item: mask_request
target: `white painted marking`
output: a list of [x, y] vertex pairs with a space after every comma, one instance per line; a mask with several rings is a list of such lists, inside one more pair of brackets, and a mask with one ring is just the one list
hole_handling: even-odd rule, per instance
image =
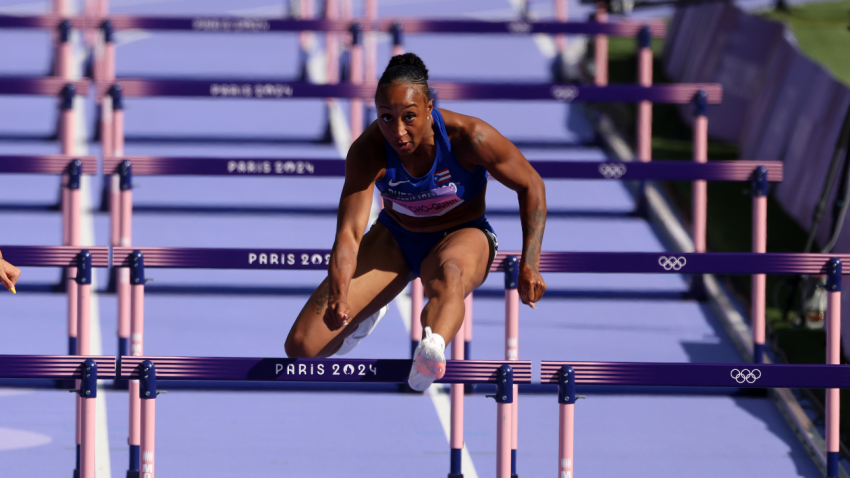
[[6, 451], [24, 449], [46, 445], [52, 441], [51, 437], [47, 435], [39, 433], [23, 430], [19, 430], [7, 428], [0, 428], [0, 451]]

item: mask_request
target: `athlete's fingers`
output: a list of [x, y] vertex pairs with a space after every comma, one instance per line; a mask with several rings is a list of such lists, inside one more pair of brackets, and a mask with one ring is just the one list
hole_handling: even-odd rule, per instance
[[7, 275], [3, 269], [1, 265], [0, 268], [0, 283], [10, 291], [11, 291], [14, 286], [12, 282]]

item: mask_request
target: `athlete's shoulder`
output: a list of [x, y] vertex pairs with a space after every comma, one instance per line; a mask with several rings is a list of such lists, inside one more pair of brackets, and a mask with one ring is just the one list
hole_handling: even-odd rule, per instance
[[347, 168], [347, 171], [353, 170], [359, 175], [365, 175], [371, 178], [381, 174], [386, 165], [386, 149], [384, 139], [378, 127], [377, 122], [373, 122], [364, 131], [351, 145], [347, 154], [346, 161], [349, 165], [356, 166], [355, 168]]
[[493, 130], [492, 126], [479, 118], [443, 109], [439, 109], [440, 113], [442, 114], [449, 139], [453, 147], [463, 147], [469, 145], [474, 138], [485, 131]]

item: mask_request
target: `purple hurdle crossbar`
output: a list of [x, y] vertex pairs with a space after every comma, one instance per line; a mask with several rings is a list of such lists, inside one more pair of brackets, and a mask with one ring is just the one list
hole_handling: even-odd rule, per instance
[[[538, 34], [563, 35], [598, 35], [622, 37], [633, 37], [645, 26], [650, 28], [653, 35], [660, 38], [666, 37], [666, 25], [658, 20], [640, 21], [627, 20], [613, 23], [602, 20], [587, 22], [566, 22], [566, 4], [558, 0], [564, 14], [556, 14], [555, 20], [545, 21], [515, 20], [493, 21], [404, 18], [375, 20], [377, 2], [366, 0], [365, 16], [364, 20], [354, 21], [350, 17], [339, 20], [327, 15], [324, 19], [312, 19], [312, 0], [302, 0], [304, 19], [280, 19], [228, 16], [157, 17], [151, 16], [109, 15], [114, 31], [131, 29], [234, 33], [305, 32], [325, 32], [342, 33], [349, 32], [352, 24], [357, 23], [363, 32], [380, 32], [391, 33], [396, 25], [406, 32], [413, 34], [443, 33], [466, 34], [499, 34], [522, 35]], [[95, 15], [71, 17], [66, 14], [54, 14], [31, 16], [0, 15], [0, 28], [58, 28], [63, 20], [67, 20], [71, 28], [88, 29], [98, 29], [106, 19], [106, 7], [98, 6]]]
[[76, 380], [77, 406], [78, 413], [77, 420], [78, 425], [77, 460], [79, 467], [74, 473], [81, 478], [95, 478], [95, 444], [97, 380], [114, 377], [116, 369], [114, 357], [78, 355], [74, 356], [39, 356], [17, 355], [0, 355], [0, 378], [21, 379], [37, 379]]
[[[651, 101], [655, 103], [689, 104], [697, 92], [705, 91], [708, 104], [720, 103], [722, 96], [721, 86], [717, 84], [680, 84], [645, 87], [634, 85], [584, 86], [541, 83], [464, 83], [435, 81], [430, 84], [437, 92], [441, 100], [554, 100], [566, 102], [619, 102], [636, 103], [642, 101]], [[119, 78], [114, 82], [96, 82], [97, 98], [103, 98], [115, 84], [121, 84], [124, 97], [195, 97], [279, 100], [293, 98], [351, 98], [369, 99], [374, 96], [375, 85], [346, 83], [336, 84], [316, 84], [273, 80], [249, 80], [231, 79], [209, 80], [159, 80]]]
[[[406, 383], [411, 364], [411, 360], [327, 359], [222, 358], [126, 356], [120, 360], [120, 376], [141, 383], [138, 398], [141, 403], [141, 444], [142, 466], [148, 465], [153, 474], [156, 384], [157, 380], [223, 380], [256, 381], [335, 382]], [[510, 478], [511, 413], [515, 384], [531, 382], [531, 361], [518, 362], [447, 360], [445, 376], [437, 383], [448, 383], [461, 388], [451, 397], [462, 396], [462, 383], [496, 383], [497, 421], [497, 477]], [[452, 434], [452, 474], [460, 476], [460, 453], [463, 446], [462, 437]]]
[[[654, 363], [619, 363], [543, 361], [541, 371], [541, 383], [559, 384], [559, 443], [558, 470], [559, 476], [573, 476], [574, 470], [573, 446], [574, 442], [574, 410], [576, 398], [575, 385], [614, 385], [760, 388], [826, 388], [835, 400], [840, 389], [850, 387], [850, 367], [835, 364], [819, 365], [718, 364]], [[838, 406], [827, 406], [827, 442], [826, 465], [828, 478], [838, 477]], [[836, 435], [831, 440], [830, 433]], [[828, 339], [837, 342], [841, 339]]]

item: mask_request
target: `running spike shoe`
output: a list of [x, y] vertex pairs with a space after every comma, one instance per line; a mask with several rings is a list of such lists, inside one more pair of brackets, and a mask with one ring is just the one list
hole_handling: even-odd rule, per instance
[[434, 381], [443, 377], [446, 369], [446, 361], [443, 349], [439, 345], [433, 336], [432, 331], [430, 327], [425, 327], [425, 337], [420, 342], [415, 351], [413, 359], [413, 364], [409, 376], [408, 383], [411, 388], [417, 391], [422, 392], [426, 390]]
[[348, 336], [344, 340], [342, 345], [335, 355], [345, 355], [349, 353], [366, 337], [374, 330], [378, 323], [388, 310], [386, 305], [379, 310], [379, 311], [368, 317], [356, 326], [356, 329]]

